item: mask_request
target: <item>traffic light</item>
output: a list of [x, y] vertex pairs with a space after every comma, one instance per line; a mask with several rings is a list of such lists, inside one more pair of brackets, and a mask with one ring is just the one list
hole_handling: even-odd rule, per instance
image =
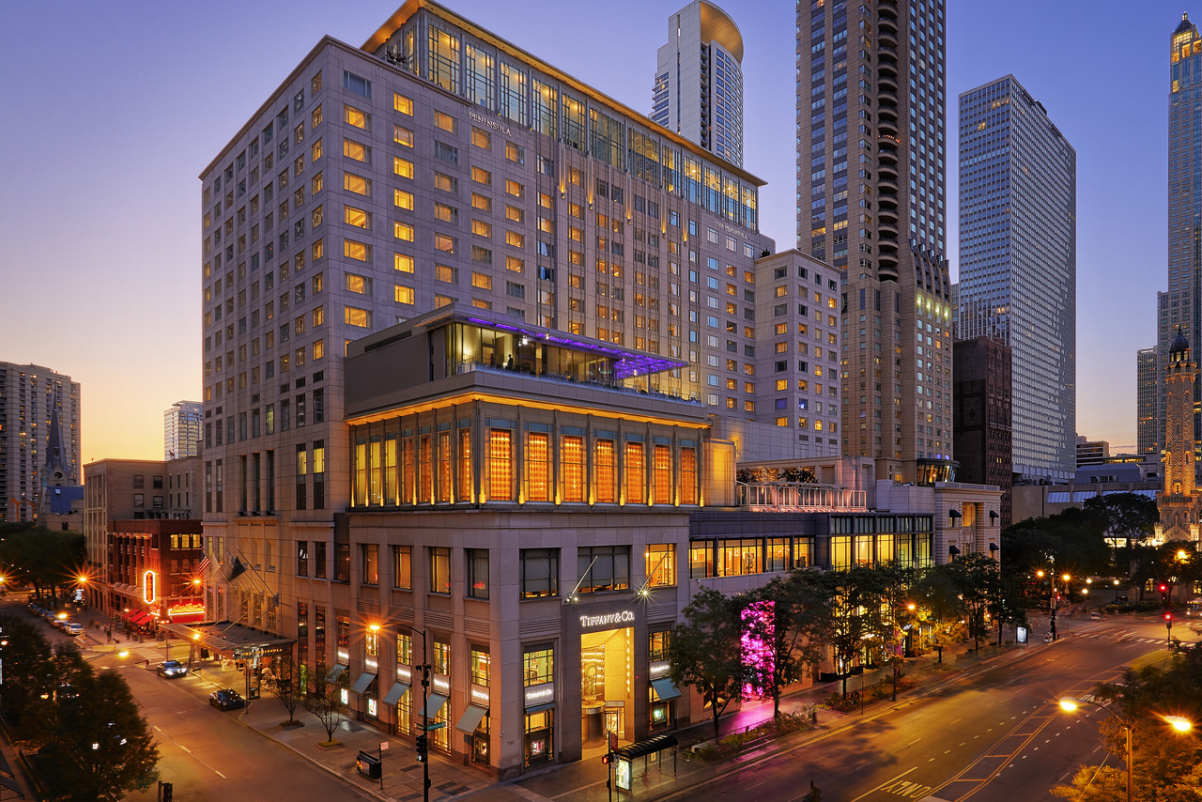
[[417, 758], [418, 762], [426, 762], [428, 755], [428, 736], [424, 735], [419, 735], [416, 739], [416, 744]]
[[601, 756], [601, 760], [603, 764], [609, 764], [611, 761], [611, 754], [607, 753]]
[[1173, 614], [1167, 611], [1164, 615], [1164, 619], [1166, 623], [1166, 628], [1171, 630], [1173, 623]]

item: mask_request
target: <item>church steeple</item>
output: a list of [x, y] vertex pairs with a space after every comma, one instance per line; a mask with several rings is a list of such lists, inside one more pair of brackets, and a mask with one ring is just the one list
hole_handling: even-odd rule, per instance
[[48, 487], [59, 487], [71, 485], [69, 470], [64, 460], [65, 449], [63, 445], [62, 429], [60, 420], [58, 399], [57, 394], [51, 409], [50, 430], [48, 440], [47, 457], [43, 476]]
[[1198, 372], [1197, 363], [1193, 360], [1189, 340], [1178, 325], [1176, 335], [1170, 347], [1164, 370], [1166, 414], [1165, 446], [1162, 455], [1163, 490], [1158, 493], [1157, 500], [1161, 521], [1160, 529], [1165, 540], [1198, 540], [1199, 524], [1199, 497], [1195, 485], [1195, 469], [1194, 458], [1196, 447], [1193, 420], [1194, 387]]

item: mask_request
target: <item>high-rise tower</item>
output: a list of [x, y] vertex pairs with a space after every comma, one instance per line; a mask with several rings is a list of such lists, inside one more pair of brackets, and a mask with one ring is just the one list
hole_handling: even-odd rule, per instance
[[[80, 484], [80, 385], [67, 376], [38, 365], [0, 362], [0, 522], [34, 521], [41, 505], [40, 496], [46, 486], [48, 457], [52, 462], [51, 471], [61, 473], [55, 484], [72, 486]], [[56, 441], [52, 443], [51, 434], [56, 410], [60, 428]]]
[[798, 4], [797, 215], [799, 248], [846, 271], [842, 317], [843, 453], [875, 458], [878, 477], [926, 483], [953, 476], [952, 448], [950, 283], [945, 248], [945, 148], [944, 3], [940, 0], [877, 0], [858, 4], [812, 0]]
[[164, 460], [170, 460], [200, 455], [200, 442], [202, 435], [203, 408], [200, 402], [181, 401], [174, 404], [164, 412]]
[[1137, 351], [1137, 453], [1143, 458], [1159, 458], [1159, 443], [1162, 442], [1163, 431], [1157, 431], [1157, 402], [1159, 382], [1159, 361], [1156, 348], [1148, 348]]
[[730, 17], [714, 4], [703, 0], [696, 0], [668, 18], [668, 43], [658, 49], [651, 119], [735, 165], [742, 166], [743, 138], [743, 84], [742, 73], [743, 41], [738, 28]]
[[1075, 366], [1076, 230], [1076, 153], [1038, 103], [1011, 74], [960, 94], [960, 263], [958, 336], [967, 339], [982, 336], [997, 336], [1012, 349], [1013, 424], [1012, 440], [1014, 473], [1030, 478], [1070, 479], [1076, 468]]
[[[1202, 155], [1194, 144], [1202, 132], [1202, 40], [1195, 25], [1184, 15], [1171, 36], [1170, 59], [1171, 80], [1169, 102], [1169, 230], [1168, 291], [1158, 294], [1158, 351], [1162, 365], [1166, 364], [1176, 325], [1182, 326], [1195, 354], [1200, 347], [1199, 334], [1202, 329], [1202, 308], [1199, 304], [1202, 282], [1200, 242], [1202, 231], [1202, 189], [1196, 179], [1202, 171]], [[1159, 393], [1157, 434], [1165, 431], [1167, 410], [1163, 384]], [[1202, 427], [1198, 419], [1198, 389], [1195, 385], [1194, 440], [1202, 436]]]

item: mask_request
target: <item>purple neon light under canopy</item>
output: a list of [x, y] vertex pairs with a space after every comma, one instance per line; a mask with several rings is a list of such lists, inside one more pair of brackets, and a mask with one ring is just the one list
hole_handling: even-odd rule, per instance
[[623, 379], [665, 371], [685, 366], [687, 362], [612, 347], [597, 341], [579, 339], [566, 335], [516, 326], [482, 318], [468, 317], [466, 321], [488, 328], [513, 332], [529, 338], [562, 346], [569, 349], [605, 356], [615, 360], [614, 367], [615, 379]]

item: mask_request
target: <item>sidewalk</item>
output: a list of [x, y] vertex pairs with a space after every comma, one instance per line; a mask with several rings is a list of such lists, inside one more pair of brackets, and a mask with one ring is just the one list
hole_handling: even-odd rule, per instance
[[[408, 802], [422, 799], [422, 765], [416, 761], [414, 743], [355, 720], [343, 720], [333, 737], [342, 745], [324, 749], [316, 744], [325, 740], [325, 728], [301, 706], [294, 715], [302, 727], [284, 728], [289, 714], [273, 694], [267, 694], [239, 712], [226, 714], [361, 790], [382, 800]], [[732, 772], [747, 764], [826, 736], [842, 728], [870, 720], [972, 675], [975, 669], [1020, 659], [1045, 647], [1038, 624], [1031, 623], [1031, 643], [979, 658], [971, 654], [971, 641], [943, 649], [946, 675], [931, 666], [938, 660], [934, 653], [911, 659], [903, 669], [906, 676], [924, 678], [919, 688], [901, 694], [895, 704], [887, 700], [867, 705], [863, 714], [817, 709], [818, 727], [753, 748], [731, 761], [712, 765], [684, 759], [669, 752], [633, 763], [635, 796], [649, 800]], [[429, 765], [431, 801], [471, 798], [475, 802], [546, 802], [556, 798], [578, 802], [608, 802], [607, 767], [601, 763], [602, 750], [586, 750], [583, 760], [549, 767], [504, 783], [495, 783], [490, 776], [431, 752]], [[122, 636], [119, 643], [107, 645], [103, 628], [92, 625], [104, 619], [84, 610], [78, 619], [86, 625], [80, 648], [129, 649], [129, 663], [149, 671], [166, 657], [164, 641], [132, 641]], [[189, 692], [205, 699], [213, 689], [231, 687], [242, 693], [245, 678], [240, 671], [207, 665], [181, 682]], [[746, 730], [773, 717], [770, 700], [745, 702], [740, 710], [721, 718], [722, 736]], [[806, 712], [841, 690], [841, 681], [822, 683], [782, 698], [782, 713]], [[360, 750], [379, 756], [382, 742], [389, 744], [383, 753], [383, 785], [359, 774], [354, 763]], [[672, 734], [681, 742], [681, 754], [694, 741], [712, 738], [712, 725], [708, 720]], [[849, 679], [848, 692], [879, 683], [890, 671], [883, 667]], [[172, 641], [172, 658], [186, 659], [186, 642]], [[1072, 621], [1073, 629], [1090, 622]], [[1062, 626], [1061, 637], [1070, 634]]]

